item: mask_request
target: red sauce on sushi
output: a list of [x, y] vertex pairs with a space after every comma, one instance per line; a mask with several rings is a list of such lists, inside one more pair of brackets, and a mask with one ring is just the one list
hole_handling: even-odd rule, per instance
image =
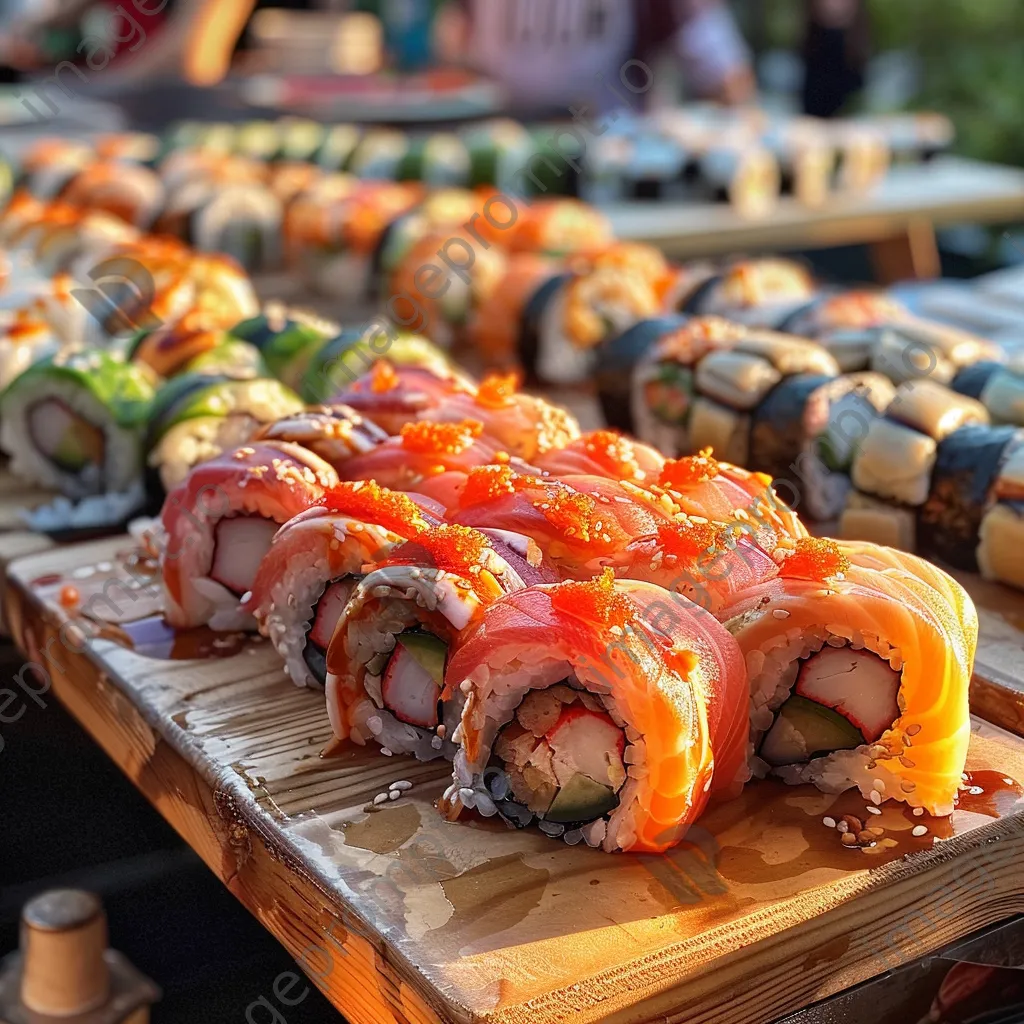
[[424, 421], [408, 424], [402, 427], [401, 434], [403, 447], [412, 452], [423, 454], [445, 454], [456, 455], [461, 453], [471, 446], [474, 440], [482, 434], [483, 426], [478, 420], [464, 420], [456, 423], [437, 423]]

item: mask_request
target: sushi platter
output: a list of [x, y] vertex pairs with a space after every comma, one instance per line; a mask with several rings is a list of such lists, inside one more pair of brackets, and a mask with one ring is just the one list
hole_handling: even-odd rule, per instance
[[[123, 574], [128, 538], [111, 538], [27, 557], [13, 564], [7, 609], [18, 643], [38, 663], [51, 665], [52, 690], [239, 899], [274, 933], [339, 1009], [356, 1024], [382, 1020], [433, 1022], [660, 1019], [767, 1021], [930, 951], [988, 923], [1024, 910], [1017, 868], [1024, 849], [1023, 741], [975, 718], [967, 767], [972, 786], [950, 819], [918, 818], [890, 806], [869, 816], [862, 798], [762, 782], [703, 817], [689, 839], [670, 854], [610, 857], [585, 846], [564, 847], [531, 830], [511, 832], [488, 821], [446, 823], [434, 806], [445, 786], [445, 769], [408, 758], [385, 759], [363, 747], [333, 748], [320, 697], [289, 685], [270, 646], [251, 641], [235, 651], [192, 648], [167, 658], [158, 641], [143, 651], [127, 647], [115, 621], [146, 619], [160, 607], [153, 595], [112, 589], [120, 614], [110, 613], [110, 635], [78, 655], [56, 640], [59, 634], [79, 646], [59, 594], [69, 579], [87, 596]], [[877, 823], [893, 846], [846, 850], [822, 820], [848, 814]], [[413, 783], [400, 799], [373, 803], [397, 781]]]

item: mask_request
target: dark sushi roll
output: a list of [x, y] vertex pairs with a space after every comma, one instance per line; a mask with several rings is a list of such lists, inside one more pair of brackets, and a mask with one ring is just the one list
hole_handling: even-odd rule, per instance
[[922, 553], [939, 558], [958, 569], [978, 571], [978, 546], [983, 518], [996, 501], [996, 485], [1000, 471], [1013, 451], [1021, 447], [1024, 436], [1016, 428], [971, 424], [952, 432], [939, 443], [932, 475], [930, 492], [919, 514], [917, 542]]
[[467, 126], [461, 130], [461, 137], [469, 156], [469, 176], [468, 183], [471, 187], [492, 186], [504, 193], [517, 184], [516, 177], [527, 165], [537, 149], [536, 141], [522, 125], [509, 119], [501, 119]]
[[448, 133], [434, 133], [412, 139], [397, 165], [396, 176], [398, 180], [419, 182], [436, 187], [459, 187], [467, 184], [470, 177], [470, 155], [464, 143], [457, 135]]
[[[688, 321], [687, 317], [678, 314], [639, 321], [606, 342], [598, 349], [595, 378], [602, 411], [606, 424], [626, 432], [637, 432], [634, 423], [632, 385], [634, 371], [645, 355], [663, 338], [683, 329]], [[660, 410], [671, 418], [685, 413], [685, 409], [672, 411]], [[683, 393], [692, 393], [692, 373], [691, 387], [683, 387]]]
[[685, 296], [680, 311], [698, 315], [715, 314], [749, 325], [776, 329], [795, 310], [806, 305], [815, 294], [815, 282], [803, 264], [791, 260], [767, 257], [738, 261], [707, 277]]
[[326, 172], [337, 172], [346, 168], [353, 151], [361, 138], [361, 129], [351, 124], [339, 124], [328, 128], [316, 152], [315, 161]]
[[957, 372], [950, 385], [955, 392], [982, 402], [983, 393], [997, 371], [1002, 370], [1003, 364], [993, 360], [983, 360], [964, 367]]
[[891, 383], [879, 374], [864, 373], [838, 377], [815, 374], [800, 374], [782, 379], [753, 411], [751, 419], [750, 465], [770, 475], [787, 502], [818, 521], [834, 519], [842, 510], [851, 485], [848, 474], [854, 457], [870, 426], [890, 402], [895, 391]]
[[1024, 590], [1024, 434], [1018, 429], [999, 468], [992, 493], [993, 504], [986, 510], [980, 526], [977, 555], [980, 572], [985, 578], [1000, 581]]
[[1024, 426], [1024, 376], [1016, 366], [1000, 366], [991, 374], [980, 395], [980, 400], [987, 410], [994, 423], [1005, 423], [1017, 426]]

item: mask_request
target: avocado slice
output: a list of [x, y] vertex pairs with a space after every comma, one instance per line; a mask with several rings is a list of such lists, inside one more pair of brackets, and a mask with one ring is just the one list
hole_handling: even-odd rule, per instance
[[594, 820], [606, 814], [617, 806], [619, 802], [618, 795], [609, 787], [599, 784], [585, 775], [577, 773], [558, 792], [544, 816], [545, 820], [560, 823], [585, 822]]
[[846, 718], [834, 711], [794, 693], [780, 708], [774, 723], [762, 741], [759, 756], [772, 767], [801, 763], [821, 755], [844, 749], [853, 749], [865, 743], [864, 736]]
[[447, 644], [435, 635], [426, 632], [408, 631], [398, 635], [396, 639], [428, 674], [439, 687], [443, 686], [445, 664], [448, 651]]

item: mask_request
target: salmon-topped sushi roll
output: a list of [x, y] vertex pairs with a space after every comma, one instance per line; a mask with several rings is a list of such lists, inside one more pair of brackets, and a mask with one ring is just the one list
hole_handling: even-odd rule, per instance
[[486, 816], [497, 814], [514, 827], [530, 826], [572, 845], [582, 841], [606, 851], [662, 852], [680, 841], [712, 797], [734, 797], [749, 775], [745, 763], [747, 682], [742, 657], [734, 639], [715, 619], [686, 600], [645, 582], [613, 580], [610, 570], [597, 580], [530, 587], [501, 598], [483, 612], [479, 623], [449, 661], [444, 691], [460, 713], [452, 783], [444, 797], [451, 818], [467, 806]]
[[313, 453], [293, 444], [258, 442], [222, 454], [195, 467], [165, 501], [161, 515], [161, 528], [165, 535], [161, 559], [165, 599], [165, 616], [171, 625], [182, 628], [207, 624], [216, 629], [252, 628], [253, 619], [240, 602], [251, 589], [260, 566], [280, 525], [320, 500], [327, 489], [340, 482], [333, 468]]

